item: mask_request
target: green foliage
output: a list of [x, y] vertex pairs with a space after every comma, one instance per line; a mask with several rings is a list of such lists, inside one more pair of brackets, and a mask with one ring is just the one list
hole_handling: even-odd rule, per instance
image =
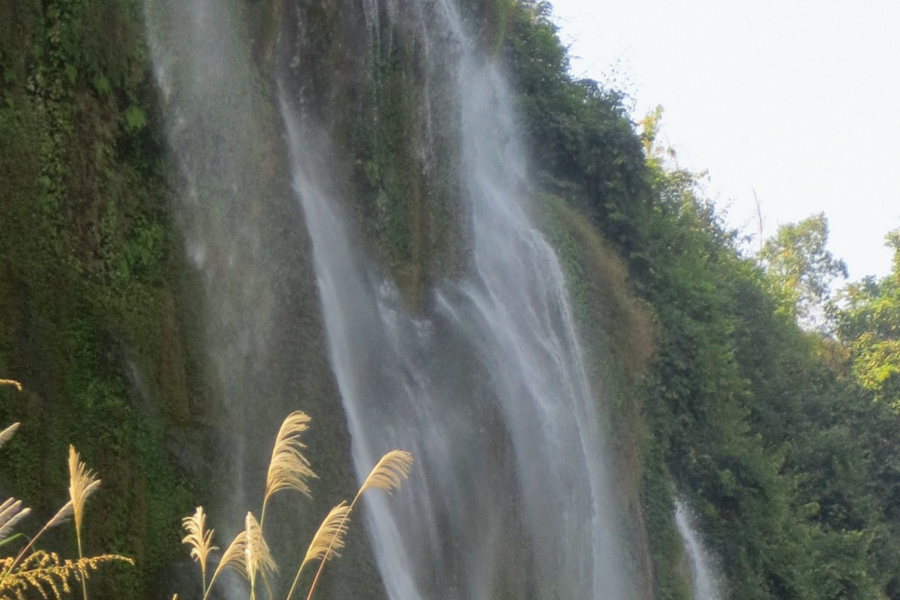
[[508, 19], [505, 57], [512, 73], [525, 131], [534, 153], [533, 163], [540, 166], [538, 173], [548, 191], [566, 198], [585, 213], [608, 239], [622, 249], [629, 261], [639, 260], [645, 240], [642, 224], [649, 214], [651, 198], [646, 182], [641, 141], [635, 136], [620, 93], [602, 88], [592, 80], [574, 80], [568, 72], [568, 57], [556, 34], [556, 26], [551, 22], [549, 2], [520, 1]]
[[805, 324], [815, 324], [816, 310], [820, 311], [830, 296], [830, 286], [837, 277], [847, 278], [847, 267], [843, 261], [835, 258], [826, 250], [828, 227], [824, 213], [818, 213], [796, 224], [781, 225], [775, 236], [765, 242], [760, 254], [760, 258], [777, 292], [783, 296], [782, 310]]
[[891, 403], [900, 411], [900, 230], [896, 230], [887, 235], [887, 244], [894, 249], [893, 272], [879, 281], [869, 278], [849, 286], [842, 293], [839, 304], [832, 305], [831, 312], [836, 322], [838, 337], [846, 343], [851, 355], [853, 374], [862, 387], [873, 392], [877, 398]]
[[132, 105], [127, 108], [124, 113], [125, 129], [128, 133], [137, 133], [147, 125], [147, 119], [145, 114], [138, 106]]
[[[0, 247], [0, 369], [24, 382], [26, 391], [19, 397], [0, 389], [0, 417], [25, 423], [0, 469], [3, 485], [18, 495], [37, 499], [36, 512], [46, 513], [55, 505], [65, 477], [48, 458], [61, 455], [72, 441], [104, 472], [106, 493], [91, 510], [98, 524], [83, 541], [88, 552], [100, 548], [137, 557], [139, 569], [112, 568], [98, 582], [97, 597], [144, 598], [153, 574], [168, 564], [177, 540], [174, 530], [190, 496], [167, 445], [167, 429], [174, 432], [190, 413], [184, 364], [177, 360], [182, 344], [173, 296], [179, 270], [167, 210], [168, 185], [164, 177], [161, 149], [152, 134], [153, 96], [142, 32], [140, 3], [130, 0], [54, 0], [49, 2], [0, 0], [0, 165], [0, 196], [3, 204]], [[65, 545], [51, 535], [47, 543]]]
[[[886, 403], [871, 404], [873, 393], [895, 399], [896, 277], [850, 287], [838, 314], [840, 342], [798, 329], [794, 316], [805, 318], [820, 310], [833, 277], [845, 274], [843, 264], [826, 251], [827, 226], [820, 216], [783, 229], [764, 251], [766, 270], [739, 252], [737, 234], [725, 228], [702, 190], [702, 176], [669, 166], [670, 152], [656, 144], [662, 110], [657, 109], [643, 121], [644, 131], [638, 136], [622, 105], [623, 98], [590, 82], [572, 81], [545, 3], [520, 2], [509, 21], [506, 49], [533, 147], [542, 152], [534, 160], [543, 187], [585, 215], [608, 238], [627, 261], [631, 285], [654, 312], [657, 352], [643, 381], [640, 405], [647, 433], [641, 447], [643, 516], [649, 530], [657, 598], [689, 598], [681, 542], [672, 522], [675, 490], [692, 504], [711, 549], [721, 558], [732, 599], [811, 598], [898, 598], [896, 527], [898, 506], [896, 416]], [[591, 303], [605, 302], [597, 289], [584, 285], [584, 263], [571, 259], [584, 253], [584, 239], [571, 235], [553, 236], [566, 269], [576, 313], [598, 316]]]

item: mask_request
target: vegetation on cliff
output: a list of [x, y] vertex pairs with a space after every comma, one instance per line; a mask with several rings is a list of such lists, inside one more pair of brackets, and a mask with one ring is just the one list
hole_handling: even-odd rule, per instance
[[[23, 393], [0, 389], [0, 421], [23, 423], [0, 465], [3, 492], [31, 500], [36, 515], [49, 518], [66, 490], [65, 451], [72, 442], [105, 477], [105, 492], [88, 511], [95, 526], [85, 532], [85, 553], [111, 552], [135, 558], [138, 569], [112, 566], [96, 580], [98, 597], [141, 598], [148, 596], [149, 575], [169, 564], [178, 536], [179, 516], [189, 508], [190, 496], [167, 442], [195, 415], [188, 388], [191, 368], [183, 345], [177, 290], [181, 263], [169, 221], [168, 186], [152, 105], [154, 94], [142, 31], [139, 3], [125, 0], [61, 0], [48, 2], [0, 0], [0, 299], [0, 372], [24, 383]], [[65, 547], [65, 542], [50, 533], [46, 541]]]
[[[818, 217], [780, 231], [757, 257], [742, 252], [740, 236], [723, 225], [696, 175], [671, 166], [654, 144], [660, 115], [651, 115], [638, 133], [621, 94], [592, 81], [572, 79], [546, 2], [485, 0], [472, 13], [484, 16], [484, 45], [500, 55], [514, 84], [548, 233], [561, 256], [594, 375], [603, 372], [625, 507], [634, 524], [634, 559], [653, 580], [647, 592], [662, 600], [689, 598], [682, 546], [673, 522], [675, 494], [689, 498], [712, 549], [720, 556], [734, 599], [900, 598], [900, 439], [896, 434], [900, 407], [900, 234], [889, 239], [896, 252], [893, 274], [852, 284], [829, 302], [827, 278], [841, 274], [841, 264], [824, 250], [826, 224]], [[178, 523], [200, 493], [187, 482], [188, 444], [207, 416], [187, 323], [189, 287], [171, 214], [171, 185], [137, 0], [0, 0], [0, 374], [25, 383], [22, 395], [0, 386], [0, 422], [23, 422], [0, 465], [0, 486], [7, 495], [36, 499], [35, 512], [49, 518], [65, 487], [66, 471], [56, 459], [73, 442], [104, 475], [105, 494], [93, 508], [84, 553], [110, 552], [135, 558], [137, 568], [111, 569], [97, 580], [97, 597], [143, 598], [178, 554]], [[416, 311], [421, 309], [427, 284], [465, 270], [453, 136], [435, 144], [431, 180], [422, 172], [421, 51], [399, 32], [371, 54], [357, 52], [362, 18], [312, 3], [303, 4], [303, 61], [329, 57], [305, 68], [312, 110], [334, 134], [364, 231]], [[272, 54], [275, 20], [258, 40], [260, 57]], [[435, 119], [455, 114], [450, 98]], [[48, 544], [73, 545], [49, 533]], [[356, 76], [334, 82], [345, 67]], [[255, 15], [280, 5], [254, 5]]]
[[[636, 394], [647, 435], [641, 441], [643, 507], [651, 542], [656, 598], [687, 598], [681, 544], [672, 524], [674, 494], [686, 496], [699, 514], [708, 541], [722, 560], [733, 598], [900, 598], [900, 549], [897, 524], [898, 496], [897, 380], [900, 258], [893, 275], [881, 281], [867, 280], [845, 289], [843, 302], [825, 304], [830, 279], [843, 272], [843, 265], [824, 250], [827, 228], [820, 216], [782, 229], [757, 258], [742, 252], [738, 233], [727, 229], [704, 194], [699, 176], [668, 165], [654, 141], [660, 113], [646, 118], [641, 137], [635, 134], [620, 94], [590, 81], [573, 81], [546, 2], [521, 2], [512, 10], [505, 49], [521, 101], [524, 119], [544, 187], [584, 214], [615, 248], [628, 264], [630, 289], [650, 307], [656, 330], [656, 351]], [[817, 330], [802, 329], [796, 320], [829, 313], [830, 319]], [[640, 434], [626, 429], [625, 438]]]

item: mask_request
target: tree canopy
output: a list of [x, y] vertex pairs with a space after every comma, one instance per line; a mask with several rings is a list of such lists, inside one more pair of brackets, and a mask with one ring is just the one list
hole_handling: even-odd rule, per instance
[[834, 257], [826, 248], [828, 237], [828, 225], [824, 213], [820, 212], [795, 224], [787, 224], [779, 227], [776, 235], [766, 241], [760, 253], [760, 258], [775, 289], [783, 298], [782, 307], [789, 315], [798, 319], [801, 323], [810, 325], [821, 319], [823, 305], [830, 297], [831, 286], [835, 279], [848, 277], [847, 267], [843, 260]]

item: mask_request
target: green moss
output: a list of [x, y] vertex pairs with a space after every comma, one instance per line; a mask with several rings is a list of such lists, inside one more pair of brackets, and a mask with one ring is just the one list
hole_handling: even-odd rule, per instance
[[376, 4], [382, 15], [368, 23], [362, 11], [344, 11], [339, 3], [313, 3], [301, 6], [295, 63], [297, 71], [303, 74], [303, 98], [309, 114], [329, 130], [335, 180], [343, 183], [337, 195], [351, 200], [350, 209], [367, 250], [388, 270], [409, 310], [421, 311], [427, 286], [440, 278], [457, 276], [462, 269], [463, 253], [458, 164], [458, 108], [449, 70], [426, 63], [423, 35], [414, 21], [398, 21], [388, 16], [386, 4]]
[[421, 305], [425, 282], [424, 277], [427, 230], [425, 190], [422, 139], [420, 83], [413, 71], [417, 51], [416, 42], [409, 37], [391, 36], [392, 43], [376, 50], [369, 78], [372, 123], [357, 123], [365, 130], [362, 134], [365, 180], [371, 186], [363, 193], [372, 200], [361, 206], [367, 218], [369, 233], [378, 241], [399, 288], [412, 306]]
[[653, 580], [655, 596], [658, 600], [691, 600], [693, 585], [689, 563], [685, 551], [684, 542], [673, 520], [675, 491], [675, 486], [656, 448], [652, 446], [645, 452], [645, 468], [643, 474], [641, 500], [644, 520], [648, 531], [653, 567]]
[[[5, 213], [0, 225], [0, 372], [23, 381], [25, 392], [0, 391], [0, 421], [20, 420], [23, 426], [0, 460], [2, 486], [46, 516], [64, 501], [67, 491], [66, 450], [72, 442], [104, 482], [88, 510], [86, 552], [113, 551], [137, 558], [137, 568], [119, 568], [92, 579], [98, 598], [144, 598], [154, 577], [177, 551], [179, 517], [190, 509], [188, 487], [168, 451], [166, 430], [183, 423], [190, 414], [185, 376], [175, 377], [168, 355], [184, 343], [171, 300], [178, 280], [168, 208], [168, 192], [155, 136], [153, 98], [137, 3], [126, 0], [27, 2], [0, 0], [0, 97], [0, 192]], [[70, 552], [72, 541], [62, 529], [47, 540]]]
[[[645, 525], [642, 504], [644, 457], [647, 441], [646, 425], [640, 403], [642, 377], [654, 348], [652, 327], [648, 309], [636, 299], [631, 291], [624, 262], [588, 221], [559, 197], [547, 194], [539, 198], [544, 209], [545, 227], [561, 261], [565, 273], [568, 292], [584, 349], [589, 376], [606, 420], [607, 437], [612, 440], [615, 493], [619, 506], [626, 544], [622, 549], [626, 567], [639, 588], [646, 585], [656, 563], [651, 565], [652, 550]], [[636, 593], [643, 598], [652, 597], [653, 590], [638, 589]]]

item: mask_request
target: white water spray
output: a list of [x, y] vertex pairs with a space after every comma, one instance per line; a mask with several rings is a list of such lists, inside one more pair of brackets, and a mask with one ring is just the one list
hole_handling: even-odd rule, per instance
[[[337, 190], [328, 136], [303, 109], [303, 101], [282, 91], [280, 105], [292, 161], [293, 183], [309, 232], [332, 369], [342, 395], [358, 476], [363, 477], [381, 454], [397, 446], [413, 453], [417, 463], [406, 487], [392, 498], [367, 497], [367, 523], [381, 575], [391, 600], [587, 599], [624, 600], [633, 596], [632, 584], [625, 579], [597, 403], [590, 387], [558, 258], [532, 221], [531, 184], [509, 93], [496, 63], [479, 52], [451, 0], [413, 1], [363, 0], [372, 44], [391, 43], [376, 36], [380, 18], [414, 23], [426, 63], [423, 102], [425, 147], [438, 131], [459, 141], [461, 203], [465, 208], [471, 253], [468, 273], [458, 281], [442, 281], [430, 291], [422, 316], [405, 312], [394, 284], [355, 241], [362, 237], [345, 211], [350, 203]], [[271, 202], [258, 161], [268, 143], [251, 88], [248, 54], [229, 15], [230, 3], [205, 0], [145, 0], [156, 74], [166, 101], [167, 134], [186, 186], [180, 212], [188, 249], [206, 284], [208, 353], [219, 374], [224, 403], [233, 416], [237, 448], [234, 505], [244, 505], [242, 476], [258, 469], [244, 464], [243, 442], [256, 433], [251, 418], [277, 399], [277, 390], [264, 394], [269, 379], [282, 374], [284, 317], [278, 309], [287, 293], [279, 255], [283, 247], [269, 238]], [[444, 122], [449, 110], [435, 110], [429, 78], [434, 72], [452, 79], [456, 120]]]
[[444, 282], [434, 290], [425, 316], [414, 318], [402, 309], [396, 289], [350, 242], [355, 238], [339, 199], [329, 193], [327, 147], [319, 130], [283, 94], [282, 105], [294, 166], [294, 184], [310, 229], [332, 364], [338, 381], [353, 439], [353, 453], [359, 476], [363, 478], [379, 455], [394, 446], [410, 450], [418, 461], [406, 491], [389, 502], [379, 498], [369, 502], [369, 526], [382, 574], [392, 600], [485, 600], [502, 597], [625, 599], [631, 593], [621, 574], [620, 553], [595, 400], [589, 387], [560, 266], [554, 252], [529, 219], [531, 191], [507, 88], [494, 63], [476, 52], [452, 4], [444, 1], [423, 27], [430, 56], [456, 61], [451, 70], [458, 87], [462, 190], [471, 215], [472, 273], [460, 282]]
[[717, 575], [712, 559], [704, 547], [698, 533], [694, 527], [689, 509], [683, 501], [676, 499], [676, 524], [684, 543], [691, 569], [693, 586], [693, 600], [722, 600], [724, 597], [721, 583]]

